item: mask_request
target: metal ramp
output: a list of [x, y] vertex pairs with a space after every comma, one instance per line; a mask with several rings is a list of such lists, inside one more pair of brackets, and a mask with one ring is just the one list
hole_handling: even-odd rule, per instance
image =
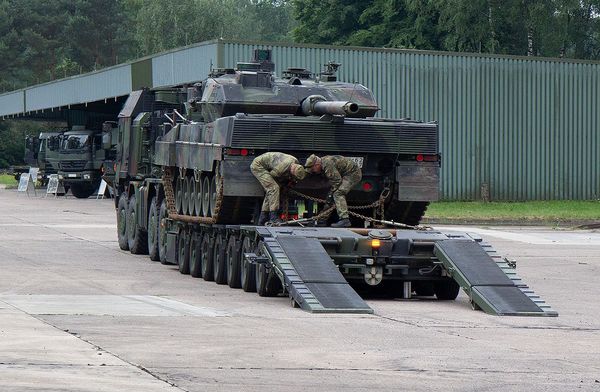
[[439, 259], [455, 281], [467, 292], [471, 299], [472, 303], [489, 314], [500, 315], [527, 316], [558, 316], [557, 312], [553, 310], [524, 285], [518, 285], [501, 269], [497, 263], [479, 243], [466, 239], [449, 239], [436, 242], [434, 246], [434, 254]]
[[294, 235], [279, 235], [275, 237], [263, 237], [264, 244], [277, 268], [282, 272], [286, 287], [291, 297], [301, 308], [310, 312], [335, 313], [363, 313], [370, 314], [374, 312], [346, 281], [321, 244], [317, 239], [313, 238]]

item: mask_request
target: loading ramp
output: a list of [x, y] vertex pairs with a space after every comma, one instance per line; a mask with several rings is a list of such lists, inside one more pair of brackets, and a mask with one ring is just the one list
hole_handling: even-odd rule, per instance
[[434, 254], [442, 263], [451, 276], [463, 289], [469, 296], [473, 305], [489, 314], [500, 315], [525, 316], [555, 316], [559, 314], [551, 308], [516, 277], [510, 278], [479, 242], [467, 239], [450, 239], [436, 242], [434, 246]]

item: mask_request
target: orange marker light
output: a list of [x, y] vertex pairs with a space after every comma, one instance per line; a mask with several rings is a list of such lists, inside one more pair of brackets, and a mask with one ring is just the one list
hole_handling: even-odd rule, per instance
[[372, 249], [373, 248], [379, 248], [381, 243], [379, 239], [373, 239], [371, 242]]

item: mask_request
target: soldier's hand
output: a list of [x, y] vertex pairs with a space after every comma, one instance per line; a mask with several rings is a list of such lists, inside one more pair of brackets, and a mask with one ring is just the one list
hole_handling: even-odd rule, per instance
[[326, 199], [326, 203], [331, 205], [334, 204], [334, 199], [332, 194], [331, 193], [327, 195]]

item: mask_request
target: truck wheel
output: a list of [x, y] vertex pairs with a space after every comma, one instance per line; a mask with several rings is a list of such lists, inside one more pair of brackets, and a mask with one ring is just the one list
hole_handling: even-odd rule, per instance
[[217, 284], [223, 284], [227, 283], [227, 262], [225, 254], [226, 254], [226, 244], [227, 246], [226, 237], [224, 234], [219, 233], [216, 238], [215, 243], [213, 255], [213, 265], [214, 279]]
[[129, 250], [129, 247], [127, 237], [127, 215], [128, 199], [126, 193], [122, 193], [119, 197], [118, 205], [117, 210], [117, 224], [118, 240], [119, 246], [121, 250]]
[[448, 280], [436, 282], [433, 287], [436, 297], [440, 300], [454, 300], [457, 298], [460, 288], [460, 286], [453, 280], [448, 279]]
[[159, 248], [159, 214], [157, 202], [157, 198], [153, 196], [150, 206], [149, 214], [148, 219], [148, 253], [151, 260], [156, 261], [160, 261]]
[[71, 191], [72, 193], [76, 198], [85, 199], [89, 198], [94, 192], [97, 188], [93, 188], [93, 184], [83, 183], [84, 184], [76, 183], [72, 183], [71, 186]]
[[183, 230], [179, 232], [178, 239], [178, 265], [180, 273], [185, 274], [190, 274], [190, 264], [189, 266], [190, 258], [190, 235], [187, 231]]
[[191, 277], [198, 278], [202, 276], [201, 266], [202, 262], [202, 254], [201, 250], [202, 238], [202, 234], [198, 233], [192, 233], [190, 244], [190, 249], [189, 270]]
[[160, 262], [163, 264], [167, 264], [166, 258], [167, 256], [167, 231], [165, 221], [168, 217], [168, 212], [165, 199], [163, 199], [160, 206], [159, 210], [158, 223], [158, 249]]
[[227, 284], [232, 288], [241, 288], [240, 273], [240, 245], [237, 236], [231, 235], [228, 242], [225, 256], [227, 261]]
[[201, 265], [202, 271], [202, 276], [204, 280], [209, 281], [214, 281], [213, 264], [214, 242], [213, 238], [210, 234], [206, 233], [205, 234], [202, 241], [202, 261]]
[[127, 214], [127, 223], [128, 243], [131, 254], [143, 254], [148, 251], [147, 244], [147, 233], [138, 226], [137, 221], [137, 214], [136, 199], [135, 195], [131, 195], [129, 199]]
[[240, 262], [241, 266], [240, 271], [240, 277], [242, 288], [245, 292], [256, 292], [255, 265], [247, 262], [243, 257], [244, 253], [250, 253], [254, 251], [253, 242], [250, 237], [245, 236], [242, 243], [242, 249], [240, 253]]

